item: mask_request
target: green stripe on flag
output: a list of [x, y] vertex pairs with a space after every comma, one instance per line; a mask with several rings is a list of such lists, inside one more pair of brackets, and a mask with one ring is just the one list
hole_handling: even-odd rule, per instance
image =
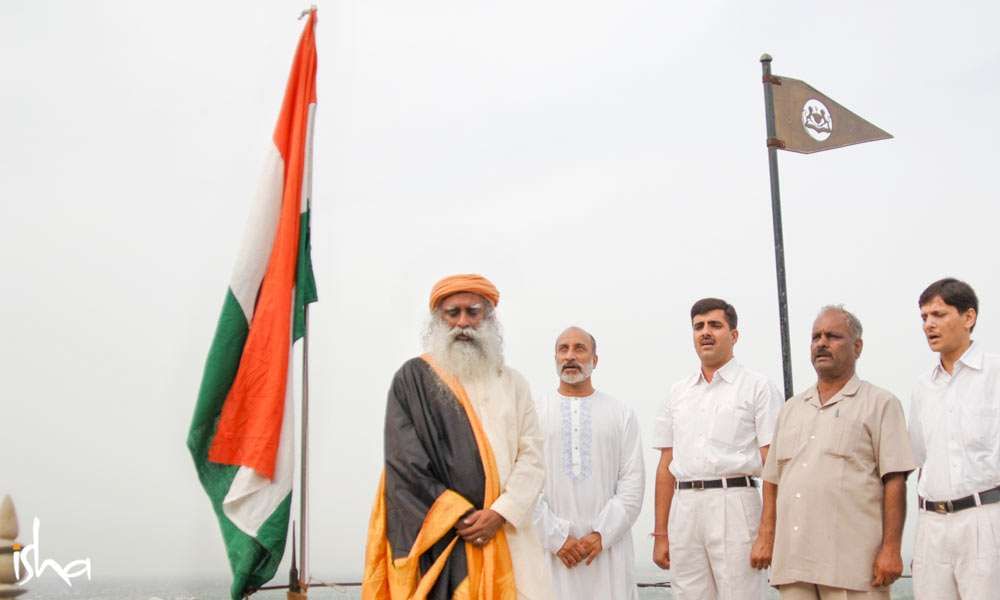
[[304, 336], [306, 327], [305, 318], [305, 306], [317, 301], [318, 297], [311, 259], [311, 251], [310, 210], [306, 210], [301, 215], [295, 291], [293, 325], [293, 342], [298, 340]]
[[291, 500], [291, 492], [261, 527], [256, 538], [248, 535], [237, 527], [224, 515], [222, 504], [240, 467], [209, 462], [207, 456], [222, 408], [236, 375], [249, 329], [243, 310], [230, 289], [227, 293], [207, 360], [187, 441], [200, 480], [209, 498], [220, 525], [234, 578], [231, 590], [232, 600], [240, 600], [248, 589], [261, 586], [273, 578], [283, 555], [286, 540]]

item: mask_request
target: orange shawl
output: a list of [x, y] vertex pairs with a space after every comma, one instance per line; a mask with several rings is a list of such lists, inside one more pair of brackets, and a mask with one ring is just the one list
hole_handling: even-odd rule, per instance
[[[447, 490], [439, 495], [424, 518], [421, 528], [407, 556], [394, 560], [386, 532], [385, 475], [383, 470], [370, 519], [362, 587], [362, 600], [423, 600], [431, 590], [459, 538], [455, 537], [426, 573], [420, 574], [419, 569], [420, 556], [451, 530], [462, 516], [474, 508], [470, 502], [454, 491]], [[464, 543], [469, 574], [452, 596], [453, 600], [517, 600], [512, 562], [504, 530], [502, 526], [491, 541], [481, 547]], [[442, 369], [426, 354], [421, 357], [458, 400], [469, 419], [485, 472], [485, 489], [484, 506], [489, 507], [500, 494], [499, 476], [491, 446], [467, 394], [458, 379]]]

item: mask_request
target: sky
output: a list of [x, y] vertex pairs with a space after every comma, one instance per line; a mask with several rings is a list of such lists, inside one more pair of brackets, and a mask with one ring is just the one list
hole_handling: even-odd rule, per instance
[[[808, 156], [779, 154], [795, 390], [816, 381], [807, 357], [810, 325], [820, 305], [844, 302], [866, 328], [859, 375], [897, 395], [907, 407], [914, 379], [935, 363], [920, 330], [916, 299], [927, 283], [950, 274], [971, 282], [983, 308], [974, 338], [1000, 349], [996, 179], [1000, 122], [982, 111], [1000, 104], [1000, 7], [996, 3], [864, 2], [401, 2], [319, 1], [319, 63], [313, 199], [313, 256], [320, 299], [311, 312], [310, 571], [318, 579], [355, 579], [360, 576], [367, 521], [380, 471], [385, 394], [397, 366], [419, 352], [429, 290], [438, 278], [456, 272], [482, 272], [498, 285], [507, 359], [538, 390], [554, 389], [553, 342], [566, 325], [583, 325], [600, 341], [595, 386], [631, 404], [651, 439], [653, 419], [671, 383], [697, 370], [687, 310], [699, 297], [720, 296], [740, 312], [739, 361], [781, 382], [780, 344], [759, 56], [773, 54], [773, 73], [803, 79], [896, 138]], [[13, 494], [25, 543], [32, 518], [39, 517], [41, 555], [63, 562], [90, 557], [94, 578], [122, 574], [229, 578], [221, 536], [184, 444], [206, 356], [281, 100], [305, 5], [293, 2], [3, 1], [0, 7], [0, 250], [4, 258], [0, 355], [0, 492]], [[666, 577], [651, 563], [652, 483], [657, 454], [649, 449], [645, 507], [634, 528], [637, 568], [645, 580]], [[909, 555], [914, 527], [912, 503], [903, 553]]]

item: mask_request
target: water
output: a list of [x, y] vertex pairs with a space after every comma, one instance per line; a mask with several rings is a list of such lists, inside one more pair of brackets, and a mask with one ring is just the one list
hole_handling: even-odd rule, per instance
[[[179, 580], [167, 578], [100, 578], [93, 581], [75, 579], [72, 587], [68, 587], [59, 579], [46, 577], [42, 580], [35, 580], [28, 584], [28, 593], [18, 598], [25, 600], [222, 600], [228, 599], [228, 581], [221, 579], [187, 579]], [[311, 588], [309, 598], [315, 600], [358, 600], [361, 591], [356, 586], [338, 589], [324, 588]], [[902, 579], [892, 587], [892, 598], [896, 600], [912, 600], [911, 579]], [[639, 595], [642, 600], [666, 600], [671, 598], [670, 590], [662, 588], [642, 588]], [[257, 600], [285, 600], [285, 590], [263, 591], [252, 597]], [[777, 592], [771, 589], [768, 600], [778, 598]]]

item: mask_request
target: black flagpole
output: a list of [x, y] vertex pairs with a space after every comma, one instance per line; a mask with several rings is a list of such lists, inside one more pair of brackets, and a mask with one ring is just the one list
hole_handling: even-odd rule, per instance
[[791, 398], [793, 391], [788, 320], [787, 295], [784, 256], [777, 155], [777, 150], [781, 143], [776, 137], [775, 117], [774, 113], [772, 85], [774, 81], [771, 75], [771, 65], [772, 57], [768, 54], [763, 54], [760, 59], [762, 67], [769, 168], [776, 272], [777, 280], [780, 327], [785, 399]]

